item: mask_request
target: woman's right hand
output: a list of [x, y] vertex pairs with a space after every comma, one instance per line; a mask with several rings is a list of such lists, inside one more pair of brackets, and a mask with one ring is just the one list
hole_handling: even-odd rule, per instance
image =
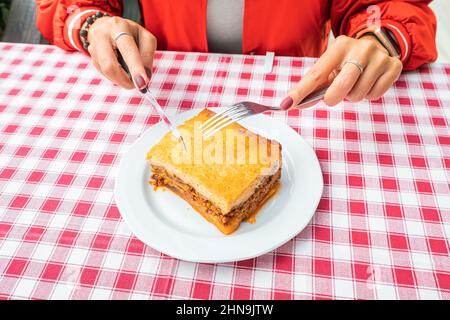
[[[107, 78], [114, 83], [124, 88], [129, 89], [136, 88], [141, 89], [147, 86], [150, 79], [154, 53], [157, 45], [156, 38], [144, 28], [138, 24], [130, 20], [119, 17], [112, 17], [106, 16], [96, 20], [89, 29], [88, 34], [88, 40], [89, 44], [88, 51], [90, 53], [94, 66]], [[118, 61], [116, 50], [119, 50], [128, 67], [133, 80], [132, 82], [127, 74], [121, 66]], [[114, 37], [123, 31], [129, 34], [120, 36], [114, 45]]]

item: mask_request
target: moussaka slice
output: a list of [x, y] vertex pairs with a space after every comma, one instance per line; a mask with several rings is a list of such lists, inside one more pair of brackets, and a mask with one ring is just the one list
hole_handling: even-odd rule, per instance
[[281, 146], [277, 141], [268, 139], [250, 131], [236, 123], [227, 126], [211, 137], [206, 139], [202, 135], [201, 126], [206, 120], [215, 115], [213, 111], [205, 109], [178, 127], [186, 143], [186, 147], [169, 132], [148, 152], [147, 156], [152, 172], [150, 182], [156, 187], [166, 187], [174, 192], [186, 201], [208, 221], [215, 225], [222, 233], [229, 234], [236, 230], [242, 221], [255, 222], [254, 217], [263, 204], [275, 193], [279, 185], [281, 174]]

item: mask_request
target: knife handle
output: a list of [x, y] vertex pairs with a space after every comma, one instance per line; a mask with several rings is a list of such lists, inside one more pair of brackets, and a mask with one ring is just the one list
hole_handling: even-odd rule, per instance
[[326, 92], [328, 88], [328, 85], [327, 87], [317, 90], [311, 93], [307, 96], [295, 106], [299, 107], [307, 107], [314, 104], [320, 100], [324, 97]]
[[[117, 58], [118, 61], [120, 65], [124, 70], [127, 74], [129, 78], [133, 83], [134, 85], [134, 81], [133, 80], [127, 64], [126, 63], [122, 55], [119, 50], [116, 50]], [[142, 88], [144, 89], [138, 89], [140, 92], [145, 94], [147, 92], [147, 88]]]

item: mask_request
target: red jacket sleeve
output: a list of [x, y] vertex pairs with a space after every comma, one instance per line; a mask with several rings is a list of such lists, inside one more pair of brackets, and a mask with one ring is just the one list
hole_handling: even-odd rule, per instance
[[436, 19], [434, 14], [428, 5], [432, 0], [394, 0], [390, 1], [372, 0], [362, 0], [358, 1], [348, 0], [332, 0], [331, 13], [331, 20], [333, 31], [335, 35], [343, 35], [353, 36], [359, 31], [374, 23], [374, 21], [379, 21], [380, 25], [390, 30], [395, 37], [401, 50], [401, 59], [404, 65], [404, 70], [412, 70], [417, 68], [424, 64], [435, 61], [437, 57], [437, 52], [435, 39], [436, 33]]
[[118, 0], [40, 0], [36, 0], [37, 13], [36, 16], [37, 26], [42, 34], [50, 43], [54, 44], [63, 49], [68, 50], [73, 50], [77, 49], [68, 40], [66, 21], [83, 11], [87, 9], [93, 9], [107, 13], [113, 16], [120, 15], [122, 14], [122, 1]]

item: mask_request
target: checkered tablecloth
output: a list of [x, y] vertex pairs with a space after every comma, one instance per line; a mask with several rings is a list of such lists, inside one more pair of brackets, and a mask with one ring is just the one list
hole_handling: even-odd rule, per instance
[[[321, 104], [312, 109], [274, 114], [295, 129], [313, 146], [322, 166], [325, 188], [317, 212], [305, 230], [277, 250], [254, 259], [235, 263], [199, 264], [180, 261], [165, 255], [145, 245], [132, 234], [120, 215], [114, 201], [113, 186], [120, 159], [132, 142], [160, 119], [136, 92], [119, 89], [101, 77], [82, 54], [70, 54], [51, 46], [4, 44], [0, 45], [0, 298], [72, 299], [172, 298], [225, 299], [306, 299], [317, 298], [450, 299], [450, 202], [449, 179], [450, 157], [450, 65], [433, 65], [403, 75], [394, 87], [381, 100], [354, 104], [344, 103], [332, 109]], [[287, 90], [313, 63], [312, 59], [276, 58], [272, 73], [264, 74], [264, 57], [165, 52], [158, 52], [155, 62], [155, 70], [151, 86], [156, 97], [170, 115], [194, 108], [222, 105], [245, 99], [271, 104], [278, 103]]]

